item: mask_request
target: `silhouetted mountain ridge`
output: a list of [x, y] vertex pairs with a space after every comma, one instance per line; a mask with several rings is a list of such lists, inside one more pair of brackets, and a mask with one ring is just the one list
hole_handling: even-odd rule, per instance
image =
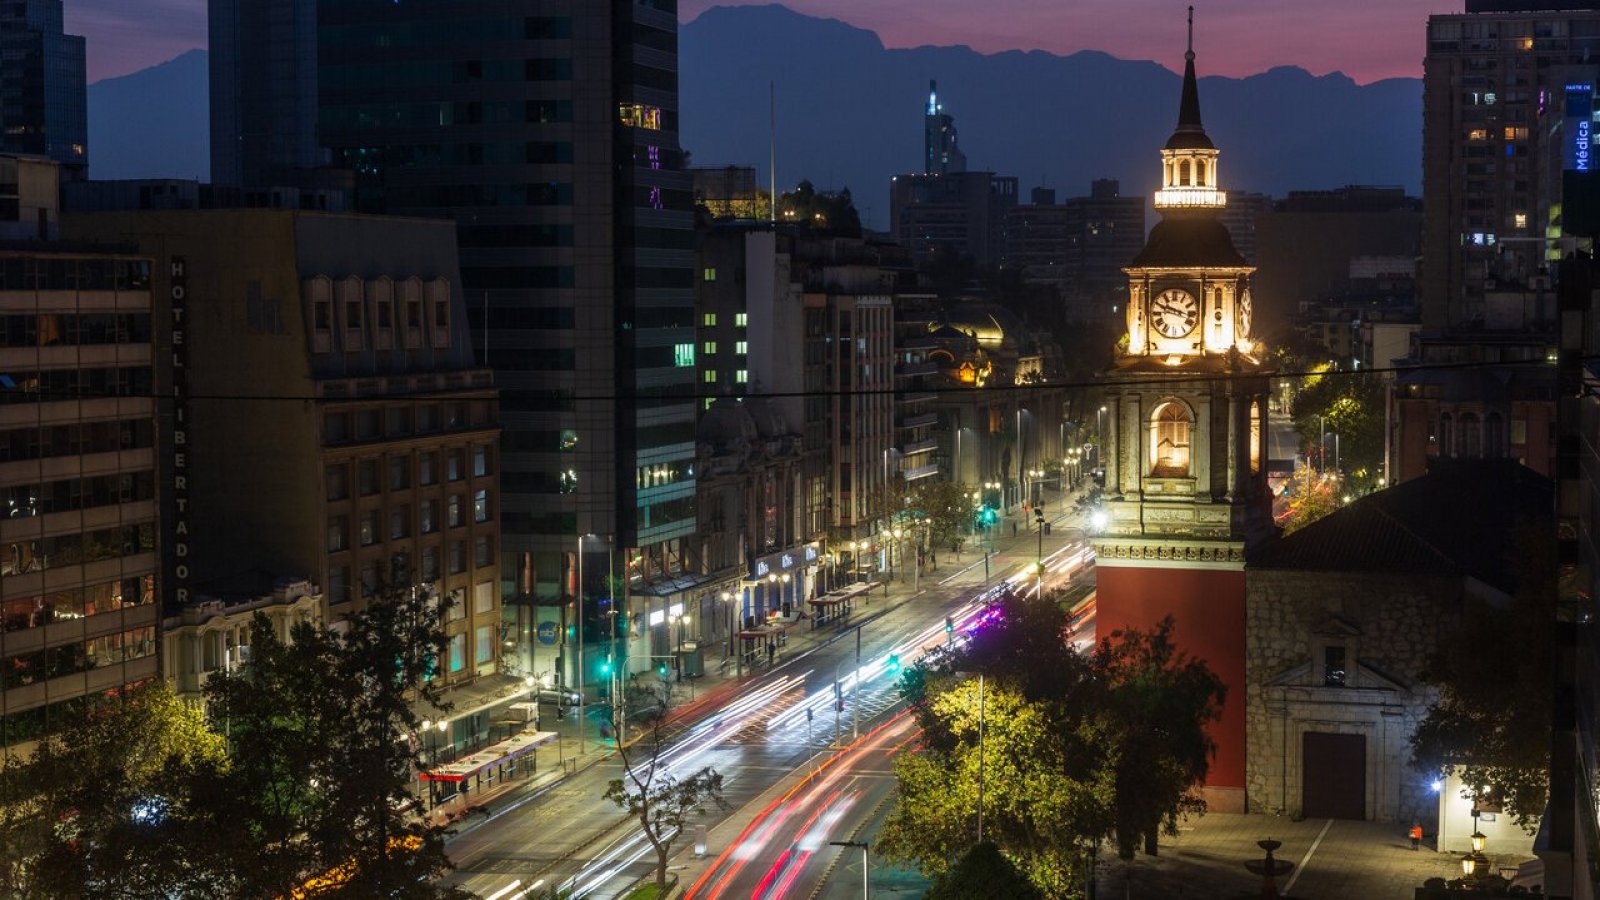
[[119, 77], [101, 80], [88, 86], [88, 130], [91, 179], [109, 179], [164, 177], [206, 180], [209, 176], [209, 124], [208, 54], [197, 48], [154, 66]]
[[[1023, 195], [1046, 179], [1062, 198], [1087, 193], [1090, 179], [1118, 177], [1124, 194], [1153, 192], [1158, 172], [1157, 153], [1176, 122], [1181, 76], [1150, 60], [1125, 60], [1091, 49], [1064, 56], [1037, 50], [981, 54], [966, 46], [886, 49], [876, 34], [833, 19], [820, 19], [772, 6], [714, 7], [680, 29], [682, 136], [695, 165], [756, 164], [764, 173], [768, 156], [768, 83], [777, 85], [779, 186], [808, 178], [821, 187], [848, 187], [873, 225], [885, 226], [890, 176], [921, 170], [923, 110], [929, 79], [937, 79], [942, 107], [954, 117], [970, 167], [1020, 176]], [[1208, 132], [1220, 149], [1223, 187], [1281, 195], [1290, 190], [1328, 188], [1350, 183], [1402, 185], [1414, 192], [1420, 188], [1421, 79], [1389, 79], [1360, 86], [1341, 72], [1317, 77], [1296, 66], [1280, 66], [1245, 78], [1201, 77], [1201, 107]], [[1207, 56], [1202, 32], [1196, 64], [1203, 75]], [[1173, 64], [1181, 59], [1182, 47], [1172, 47]]]

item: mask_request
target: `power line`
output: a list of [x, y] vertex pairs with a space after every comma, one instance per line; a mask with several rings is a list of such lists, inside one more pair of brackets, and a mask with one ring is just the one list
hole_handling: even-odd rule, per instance
[[[1030, 393], [1048, 390], [1143, 386], [1158, 384], [1303, 380], [1311, 378], [1358, 378], [1373, 375], [1547, 367], [1555, 364], [1546, 360], [1519, 360], [1434, 363], [1349, 370], [1335, 369], [1286, 372], [1269, 371], [1198, 373], [1175, 371], [1169, 375], [1149, 373], [1133, 376], [1100, 378], [1084, 381], [1054, 381], [974, 387], [889, 388], [848, 390], [752, 391], [738, 394], [706, 393], [697, 388], [692, 392], [642, 392], [575, 395], [560, 388], [540, 389], [509, 389], [520, 393], [543, 394], [573, 403], [671, 400], [683, 402], [728, 397], [734, 399], [786, 399], [891, 396], [913, 393], [968, 397], [987, 394]], [[332, 397], [309, 394], [233, 394], [190, 392], [180, 398], [187, 402], [199, 401], [339, 402], [360, 402], [393, 397], [397, 399], [412, 395], [368, 394]], [[176, 399], [172, 394], [156, 393], [74, 392], [60, 396], [59, 400], [125, 398], [170, 401]], [[493, 390], [503, 393], [507, 389], [496, 386], [471, 385], [458, 388], [463, 392]], [[417, 392], [448, 395], [452, 387]], [[51, 391], [23, 392], [32, 396], [48, 397]], [[1600, 356], [1582, 357], [1583, 363], [1600, 362]], [[0, 399], [17, 390], [0, 391]]]

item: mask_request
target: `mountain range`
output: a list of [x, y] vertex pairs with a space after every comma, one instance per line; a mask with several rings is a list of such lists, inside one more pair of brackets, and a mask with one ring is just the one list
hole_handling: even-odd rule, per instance
[[[1019, 176], [1024, 198], [1031, 186], [1052, 185], [1061, 197], [1086, 194], [1092, 178], [1119, 178], [1124, 194], [1153, 192], [1158, 172], [1157, 153], [1176, 122], [1181, 77], [1162, 65], [1085, 51], [1063, 56], [1040, 51], [982, 54], [963, 46], [887, 49], [874, 32], [772, 6], [714, 7], [680, 28], [681, 138], [695, 165], [755, 165], [766, 179], [771, 130], [769, 87], [776, 101], [779, 186], [809, 179], [820, 188], [850, 188], [867, 224], [885, 226], [891, 176], [921, 170], [923, 113], [930, 79], [937, 79], [943, 111], [953, 115], [971, 168]], [[1339, 72], [1317, 77], [1295, 67], [1280, 67], [1246, 78], [1201, 77], [1199, 85], [1205, 125], [1221, 152], [1222, 187], [1274, 194], [1360, 183], [1420, 187], [1421, 84], [1419, 79], [1388, 79], [1360, 86]], [[155, 67], [89, 86], [91, 176], [97, 178], [208, 177], [206, 53], [196, 49]], [[1151, 49], [1177, 66], [1181, 47]], [[1203, 76], [1206, 60], [1202, 43], [1196, 65]]]

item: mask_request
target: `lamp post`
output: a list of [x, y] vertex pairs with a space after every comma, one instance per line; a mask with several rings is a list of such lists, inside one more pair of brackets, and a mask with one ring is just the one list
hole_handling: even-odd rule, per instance
[[[424, 719], [420, 724], [420, 733], [419, 737], [427, 756], [427, 765], [434, 765], [432, 734], [433, 724], [432, 720]], [[437, 805], [435, 786], [433, 781], [428, 779], [428, 801], [430, 807]], [[423, 772], [419, 767], [418, 776], [419, 780], [419, 802], [421, 799], [421, 784]]]
[[863, 842], [849, 841], [829, 841], [830, 845], [851, 848], [858, 848], [862, 851], [863, 863], [863, 899], [870, 897], [868, 843]]
[[790, 585], [793, 579], [791, 573], [785, 572], [780, 575], [779, 601], [780, 609], [787, 607], [791, 614], [796, 603], [793, 590], [791, 590]]
[[1042, 562], [1042, 541], [1045, 523], [1044, 513], [1042, 507], [1035, 507], [1035, 521], [1038, 538], [1038, 553], [1036, 561], [1038, 584], [1038, 596], [1043, 597], [1042, 589], [1043, 577], [1045, 568]]
[[1098, 408], [1097, 415], [1097, 433], [1096, 460], [1097, 464], [1104, 465], [1103, 452], [1103, 448], [1105, 443], [1104, 434], [1104, 418], [1107, 411], [1107, 406], [1103, 405]]
[[891, 533], [893, 540], [890, 550], [891, 581], [896, 554], [898, 555], [900, 564], [903, 566], [904, 562], [903, 545], [903, 538], [904, 532], [902, 528], [896, 526]]
[[577, 677], [579, 754], [583, 754], [585, 737], [584, 680], [584, 591], [583, 552], [586, 535], [579, 535], [578, 539], [576, 607], [577, 611], [576, 631], [577, 635]]

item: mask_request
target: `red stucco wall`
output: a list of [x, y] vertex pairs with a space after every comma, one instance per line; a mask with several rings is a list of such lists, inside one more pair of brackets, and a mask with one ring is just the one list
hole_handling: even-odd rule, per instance
[[1151, 630], [1168, 614], [1176, 623], [1174, 636], [1179, 646], [1192, 655], [1204, 660], [1228, 687], [1221, 718], [1210, 730], [1218, 749], [1206, 782], [1208, 788], [1243, 789], [1245, 782], [1245, 580], [1243, 571], [1228, 571], [1102, 566], [1097, 571], [1096, 636], [1106, 637], [1116, 630], [1128, 628]]

